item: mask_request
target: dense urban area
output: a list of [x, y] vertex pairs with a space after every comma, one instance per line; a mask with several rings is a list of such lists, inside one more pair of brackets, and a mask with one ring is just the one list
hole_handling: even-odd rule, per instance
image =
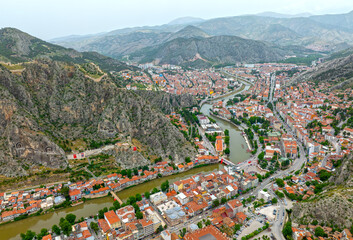
[[[125, 88], [131, 91], [141, 89], [179, 94], [190, 93], [198, 99], [201, 105], [167, 115], [171, 122], [187, 137], [191, 139], [198, 152], [196, 159], [186, 158], [184, 163], [175, 163], [172, 158], [166, 159], [158, 158], [148, 165], [132, 169], [117, 169], [107, 174], [86, 168], [89, 176], [81, 181], [44, 185], [31, 189], [0, 193], [1, 213], [1, 222], [19, 221], [73, 205], [83, 204], [91, 199], [108, 196], [115, 199], [111, 207], [102, 209], [95, 215], [79, 219], [73, 214], [68, 214], [49, 229], [43, 228], [38, 234], [29, 230], [21, 234], [22, 239], [31, 239], [35, 236], [40, 239], [156, 239], [197, 239], [210, 234], [219, 239], [248, 239], [252, 238], [273, 239], [352, 239], [350, 226], [327, 222], [309, 221], [305, 216], [298, 222], [292, 224], [292, 205], [301, 201], [312, 201], [316, 199], [343, 158], [351, 152], [353, 131], [352, 90], [336, 93], [327, 90], [329, 86], [312, 82], [290, 83], [293, 78], [310, 67], [281, 63], [265, 63], [261, 64], [248, 64], [218, 69], [189, 70], [173, 65], [155, 66], [151, 64], [139, 65], [140, 71], [111, 72], [125, 80]], [[123, 202], [115, 193], [150, 180], [190, 170], [208, 164], [222, 164], [223, 168], [211, 172], [201, 173], [173, 182], [166, 181], [158, 188], [131, 196]], [[243, 162], [235, 163], [229, 160], [229, 129], [221, 129], [213, 118], [228, 121], [241, 131], [252, 157]], [[72, 164], [82, 161], [106, 160], [110, 157], [98, 151], [88, 150], [67, 155]], [[138, 151], [134, 144], [117, 142], [104, 147], [109, 148], [119, 147]], [[211, 102], [210, 117], [200, 112], [200, 106]], [[223, 96], [232, 96], [228, 101], [224, 100]], [[320, 59], [311, 66], [320, 64]]]

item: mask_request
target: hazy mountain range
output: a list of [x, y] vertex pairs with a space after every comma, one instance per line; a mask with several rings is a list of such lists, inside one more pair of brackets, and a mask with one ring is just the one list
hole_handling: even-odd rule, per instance
[[[235, 52], [231, 50], [241, 46], [238, 42], [243, 42], [247, 39], [261, 41], [267, 46], [272, 48], [272, 52], [281, 47], [294, 46], [302, 50], [295, 53], [305, 55], [305, 48], [321, 52], [329, 52], [338, 51], [349, 47], [353, 42], [353, 12], [343, 14], [321, 15], [313, 16], [307, 13], [298, 15], [283, 15], [270, 12], [254, 15], [248, 15], [210, 19], [206, 20], [188, 17], [175, 20], [170, 23], [158, 26], [120, 29], [101, 34], [53, 39], [52, 42], [81, 51], [96, 51], [102, 54], [118, 59], [126, 57], [131, 60], [136, 60], [142, 62], [149, 60], [160, 61], [159, 53], [169, 51], [162, 48], [173, 46], [179, 51], [188, 44], [194, 44], [192, 53], [197, 53], [201, 58], [212, 62], [216, 59], [223, 63], [229, 60], [233, 61], [261, 61], [261, 59], [252, 57], [248, 58], [235, 55], [231, 57], [222, 55], [226, 52]], [[284, 52], [274, 54], [272, 58], [265, 57], [263, 61], [275, 60], [284, 54], [294, 54], [290, 51]], [[175, 57], [170, 59], [164, 57], [161, 61], [181, 64], [191, 58], [175, 61]], [[229, 36], [220, 38], [222, 42], [215, 47], [211, 44], [214, 37]], [[207, 53], [200, 52], [207, 47], [216, 48]], [[251, 56], [254, 49], [248, 47]], [[221, 47], [225, 52], [214, 50]], [[181, 52], [181, 56], [190, 54]]]

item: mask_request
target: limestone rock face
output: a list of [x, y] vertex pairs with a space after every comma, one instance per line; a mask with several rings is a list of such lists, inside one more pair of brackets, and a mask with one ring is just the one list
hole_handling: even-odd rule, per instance
[[316, 219], [319, 223], [323, 222], [326, 224], [336, 224], [339, 226], [348, 228], [352, 225], [351, 220], [353, 217], [353, 201], [352, 203], [353, 195], [353, 159], [351, 155], [342, 159], [342, 164], [337, 168], [332, 177], [328, 180], [331, 184], [326, 187], [323, 192], [318, 194], [312, 199], [307, 202], [301, 202], [294, 205], [292, 216], [294, 217], [294, 221], [298, 223], [309, 223]]
[[[89, 79], [74, 65], [47, 60], [40, 60], [25, 64], [25, 69], [19, 74], [13, 74], [4, 67], [0, 67], [0, 173], [9, 176], [22, 175], [26, 174], [26, 169], [34, 165], [56, 168], [66, 167], [67, 163], [64, 150], [59, 145], [59, 140], [85, 139], [89, 141], [104, 141], [118, 136], [123, 138], [128, 137], [136, 139], [144, 146], [148, 154], [163, 157], [172, 156], [176, 162], [182, 162], [188, 156], [193, 157], [196, 153], [195, 148], [186, 140], [181, 132], [171, 124], [169, 119], [164, 115], [182, 107], [188, 107], [196, 104], [191, 96], [174, 96], [164, 93], [138, 91], [136, 92], [119, 89], [109, 76], [105, 76], [98, 82]], [[145, 165], [149, 163], [142, 155], [125, 153], [116, 156], [123, 167]]]

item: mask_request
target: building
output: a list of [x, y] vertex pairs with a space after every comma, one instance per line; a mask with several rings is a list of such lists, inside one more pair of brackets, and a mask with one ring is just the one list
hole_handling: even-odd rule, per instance
[[183, 193], [181, 193], [176, 196], [182, 205], [185, 205], [189, 200], [187, 196]]
[[69, 193], [69, 194], [71, 201], [76, 201], [80, 199], [81, 199], [82, 195], [81, 190], [77, 189], [72, 189], [74, 190], [70, 190]]
[[236, 213], [244, 211], [243, 210], [243, 204], [237, 199], [233, 199], [235, 200], [228, 201], [226, 205], [228, 208], [232, 210], [233, 215], [234, 217]]
[[167, 200], [167, 198], [166, 194], [162, 192], [157, 192], [159, 193], [152, 194], [150, 197], [150, 201], [155, 205], [157, 205]]
[[260, 192], [259, 190], [258, 197], [260, 199], [264, 199], [265, 202], [267, 202], [271, 200], [271, 195], [268, 193], [262, 190]]
[[112, 209], [111, 211], [109, 211], [105, 213], [104, 214], [104, 218], [107, 222], [110, 228], [119, 228], [121, 225], [121, 221], [119, 217], [117, 215]]
[[228, 240], [231, 238], [228, 238], [226, 234], [221, 232], [215, 227], [212, 225], [210, 225], [206, 227], [198, 230], [196, 230], [190, 233], [187, 233], [184, 237], [185, 240]]

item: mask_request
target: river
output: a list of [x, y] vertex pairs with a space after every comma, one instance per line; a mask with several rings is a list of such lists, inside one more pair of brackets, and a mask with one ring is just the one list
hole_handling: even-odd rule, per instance
[[[224, 132], [225, 128], [229, 130], [230, 141], [229, 145], [230, 153], [229, 160], [235, 163], [238, 163], [250, 158], [251, 154], [247, 151], [247, 145], [244, 138], [241, 134], [241, 131], [240, 131], [233, 125], [228, 122], [214, 116], [210, 116], [210, 110], [212, 106], [211, 104], [206, 103], [201, 107], [201, 112], [205, 115], [210, 117], [215, 120], [216, 120], [217, 124], [221, 127]], [[224, 101], [228, 101], [230, 99], [234, 97], [234, 94], [233, 94], [222, 99]], [[247, 90], [250, 86], [246, 85], [243, 91]], [[216, 100], [218, 101], [221, 100], [221, 99]]]
[[[43, 215], [30, 217], [26, 219], [6, 224], [0, 226], [0, 240], [14, 240], [20, 239], [20, 233], [25, 232], [29, 229], [37, 233], [43, 228], [51, 229], [54, 224], [58, 224], [61, 217], [65, 217], [69, 213], [75, 214], [78, 218], [91, 216], [97, 214], [100, 209], [112, 207], [113, 198], [109, 196], [101, 198], [90, 200], [80, 205], [59, 210]], [[204, 104], [201, 109], [201, 112], [205, 115], [212, 117], [223, 130], [228, 129], [230, 137], [230, 156], [229, 160], [236, 163], [246, 160], [250, 157], [250, 153], [247, 152], [247, 145], [239, 130], [231, 124], [221, 119], [209, 115], [210, 104]], [[173, 182], [183, 178], [185, 178], [201, 172], [210, 172], [223, 167], [219, 163], [198, 168], [194, 168], [186, 172], [153, 180], [130, 188], [119, 192], [117, 194], [120, 199], [124, 201], [130, 196], [136, 195], [138, 193], [142, 194], [147, 191], [151, 191], [155, 187], [160, 187], [161, 183], [167, 180]], [[234, 97], [234, 95], [229, 96], [222, 99], [226, 101], [229, 99]], [[248, 89], [247, 85], [244, 89]]]

